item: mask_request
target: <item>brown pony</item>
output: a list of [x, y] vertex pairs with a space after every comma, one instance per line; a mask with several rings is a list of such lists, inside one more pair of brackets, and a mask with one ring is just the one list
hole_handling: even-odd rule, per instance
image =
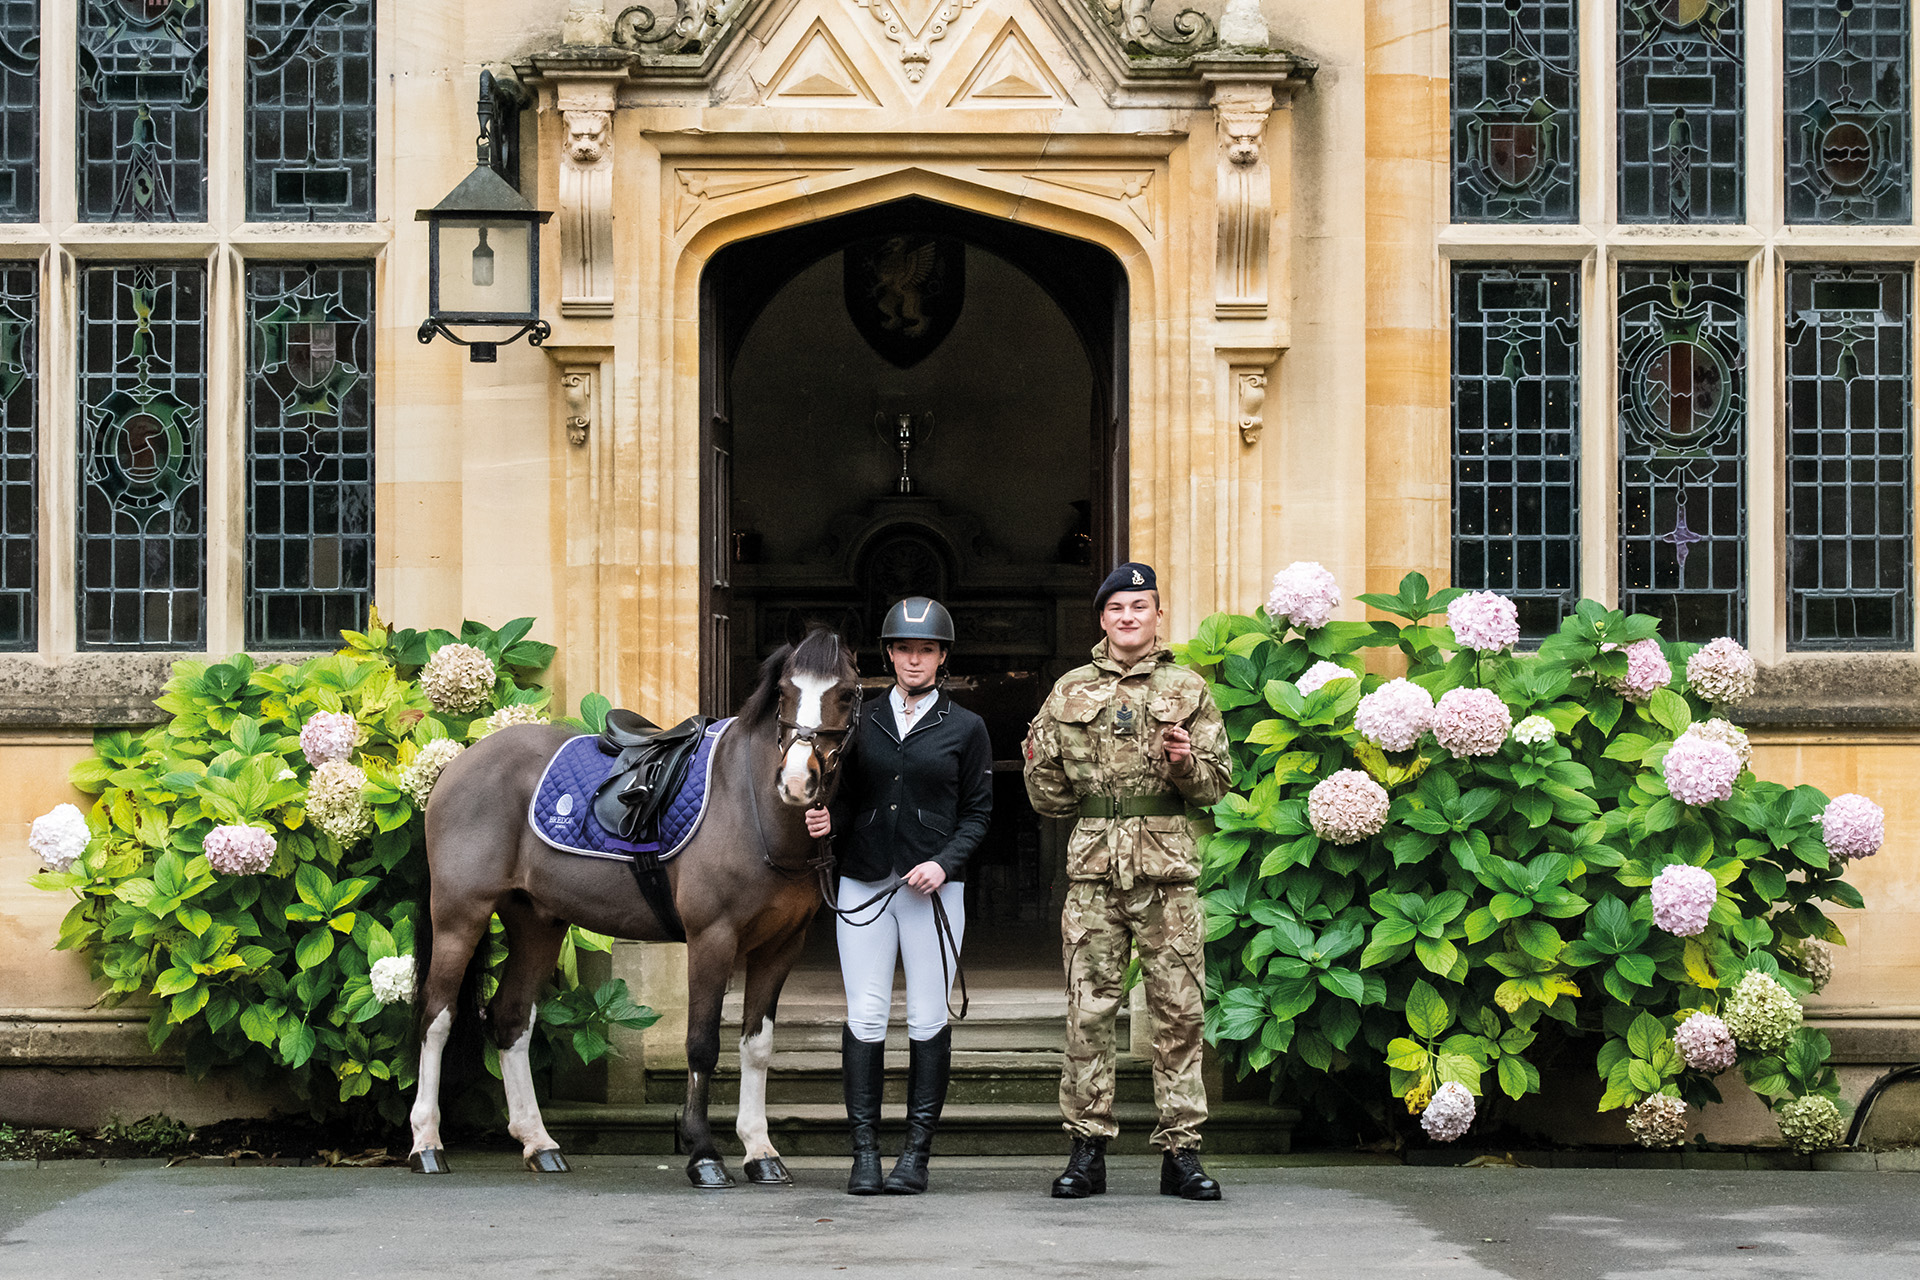
[[[821, 898], [802, 812], [829, 799], [859, 706], [858, 672], [837, 634], [816, 628], [797, 646], [783, 647], [768, 659], [738, 717], [714, 745], [707, 811], [696, 835], [666, 867], [674, 902], [688, 938], [688, 1086], [681, 1131], [691, 1155], [687, 1172], [696, 1188], [733, 1186], [708, 1124], [709, 1087], [718, 1058], [722, 1001], [738, 958], [746, 963], [738, 1134], [745, 1146], [747, 1177], [758, 1183], [792, 1182], [765, 1127], [765, 1091], [777, 1001]], [[418, 1001], [422, 1030], [411, 1164], [419, 1172], [446, 1172], [437, 1101], [443, 1062], [461, 983], [494, 914], [502, 919], [510, 949], [506, 968], [484, 1019], [498, 1047], [511, 1133], [536, 1172], [565, 1172], [568, 1166], [538, 1113], [528, 1055], [538, 992], [553, 973], [569, 924], [626, 939], [661, 941], [669, 936], [622, 863], [558, 852], [541, 841], [527, 824], [528, 805], [549, 760], [570, 735], [559, 727], [519, 726], [495, 732], [455, 758], [435, 785], [426, 819], [430, 901]]]

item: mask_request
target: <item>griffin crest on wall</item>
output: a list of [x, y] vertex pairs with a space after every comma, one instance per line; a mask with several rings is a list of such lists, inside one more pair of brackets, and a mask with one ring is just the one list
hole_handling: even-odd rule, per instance
[[844, 254], [845, 305], [856, 328], [875, 351], [897, 367], [908, 368], [922, 361], [945, 340], [959, 317], [965, 298], [965, 245], [952, 237], [900, 234], [861, 241], [849, 247]]

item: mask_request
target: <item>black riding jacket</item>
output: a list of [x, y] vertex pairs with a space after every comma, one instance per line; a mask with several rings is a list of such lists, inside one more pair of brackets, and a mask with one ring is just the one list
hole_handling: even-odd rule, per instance
[[979, 716], [954, 704], [946, 692], [938, 693], [918, 727], [901, 740], [888, 692], [863, 704], [861, 720], [845, 760], [838, 792], [830, 811], [840, 874], [861, 881], [881, 881], [933, 859], [953, 882], [962, 879], [966, 862], [987, 833], [992, 807], [992, 753], [986, 726]]

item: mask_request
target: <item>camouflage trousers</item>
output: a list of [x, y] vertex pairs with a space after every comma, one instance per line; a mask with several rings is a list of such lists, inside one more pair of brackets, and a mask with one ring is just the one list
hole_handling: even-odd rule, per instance
[[1146, 1000], [1154, 1028], [1151, 1063], [1158, 1122], [1150, 1141], [1161, 1149], [1198, 1148], [1207, 1106], [1202, 1074], [1204, 963], [1204, 928], [1194, 885], [1140, 881], [1125, 889], [1106, 881], [1074, 881], [1069, 886], [1061, 922], [1068, 1007], [1060, 1102], [1068, 1133], [1092, 1137], [1114, 1136], [1115, 1026], [1132, 945], [1139, 949]]

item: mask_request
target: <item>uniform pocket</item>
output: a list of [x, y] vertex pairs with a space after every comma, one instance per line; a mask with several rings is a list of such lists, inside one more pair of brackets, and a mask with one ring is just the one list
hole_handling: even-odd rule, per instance
[[1136, 849], [1136, 875], [1148, 880], [1184, 883], [1197, 879], [1199, 870], [1196, 842], [1191, 824], [1184, 816], [1155, 816], [1143, 817]]
[[1184, 957], [1193, 958], [1199, 955], [1204, 943], [1204, 925], [1196, 894], [1182, 885], [1178, 890], [1166, 893], [1154, 920], [1150, 924], [1149, 943], [1157, 949], [1174, 952]]
[[1199, 708], [1200, 691], [1182, 688], [1175, 688], [1159, 693], [1149, 701], [1148, 712], [1153, 719], [1164, 724], [1180, 724], [1190, 719]]
[[862, 829], [873, 824], [877, 818], [878, 812], [877, 808], [867, 810], [858, 817], [855, 824], [855, 829]]
[[921, 825], [934, 832], [941, 835], [950, 835], [953, 828], [952, 823], [939, 815], [924, 809], [916, 809], [916, 815]]
[[1075, 825], [1069, 841], [1067, 857], [1067, 873], [1070, 880], [1083, 880], [1104, 878], [1110, 870], [1111, 852], [1108, 837], [1109, 822], [1102, 820], [1082, 820]]

